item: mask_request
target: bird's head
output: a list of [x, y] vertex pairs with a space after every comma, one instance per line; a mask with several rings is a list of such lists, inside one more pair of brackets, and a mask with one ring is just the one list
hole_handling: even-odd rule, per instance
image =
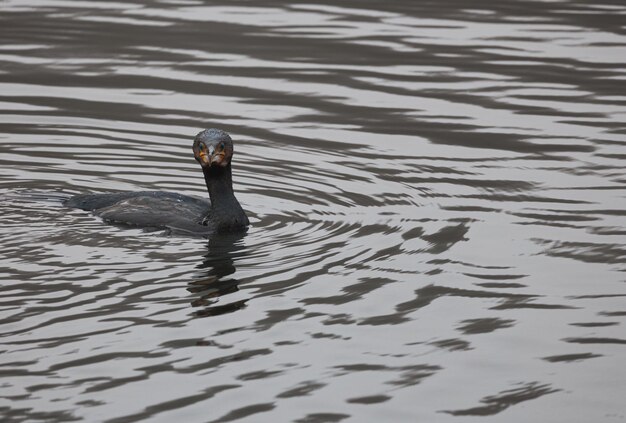
[[206, 129], [197, 134], [194, 140], [193, 147], [194, 156], [203, 168], [207, 168], [220, 167], [225, 168], [230, 164], [234, 150], [232, 140], [226, 132], [216, 129]]

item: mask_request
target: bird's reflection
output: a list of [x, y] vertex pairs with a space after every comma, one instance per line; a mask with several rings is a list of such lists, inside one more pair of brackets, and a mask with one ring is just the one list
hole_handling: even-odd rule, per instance
[[195, 280], [189, 283], [188, 290], [197, 297], [190, 304], [198, 309], [193, 313], [198, 317], [206, 317], [230, 313], [245, 307], [246, 299], [218, 305], [217, 303], [221, 297], [238, 291], [239, 280], [231, 277], [236, 271], [235, 263], [236, 259], [244, 254], [245, 247], [242, 241], [245, 234], [229, 234], [212, 237], [208, 243], [208, 250], [201, 263], [197, 266], [199, 272]]

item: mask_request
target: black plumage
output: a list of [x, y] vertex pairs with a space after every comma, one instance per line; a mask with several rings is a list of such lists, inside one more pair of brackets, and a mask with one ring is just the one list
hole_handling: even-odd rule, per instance
[[156, 191], [91, 194], [84, 194], [73, 196], [64, 202], [65, 206], [91, 211], [110, 223], [128, 225], [152, 229], [164, 229], [172, 232], [204, 236], [218, 232], [240, 232], [245, 230], [249, 224], [249, 220], [235, 196], [232, 185], [232, 168], [231, 162], [234, 149], [232, 140], [226, 132], [215, 129], [208, 129], [199, 133], [194, 140], [193, 149], [195, 158], [201, 164], [209, 196], [209, 199], [168, 192]]

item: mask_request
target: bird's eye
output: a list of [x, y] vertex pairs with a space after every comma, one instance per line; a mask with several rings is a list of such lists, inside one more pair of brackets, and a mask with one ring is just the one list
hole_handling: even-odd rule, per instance
[[219, 146], [222, 151], [225, 147], [224, 141], [223, 143], [222, 141], [219, 145]]

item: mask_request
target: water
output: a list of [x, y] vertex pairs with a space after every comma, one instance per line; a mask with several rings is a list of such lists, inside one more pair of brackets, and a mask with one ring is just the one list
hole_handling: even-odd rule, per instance
[[[195, 1], [128, 2], [8, 1], [0, 3], [0, 272], [1, 276], [0, 405], [3, 421], [328, 422], [483, 421], [494, 415], [500, 421], [620, 421], [624, 419], [626, 174], [626, 6], [620, 1], [413, 2], [234, 2], [205, 4]], [[203, 179], [191, 153], [191, 138], [205, 126], [226, 129], [235, 140], [234, 177], [237, 195], [253, 223], [246, 236], [198, 240], [109, 226], [84, 211], [63, 209], [59, 198], [80, 192], [163, 190], [204, 195]]]

